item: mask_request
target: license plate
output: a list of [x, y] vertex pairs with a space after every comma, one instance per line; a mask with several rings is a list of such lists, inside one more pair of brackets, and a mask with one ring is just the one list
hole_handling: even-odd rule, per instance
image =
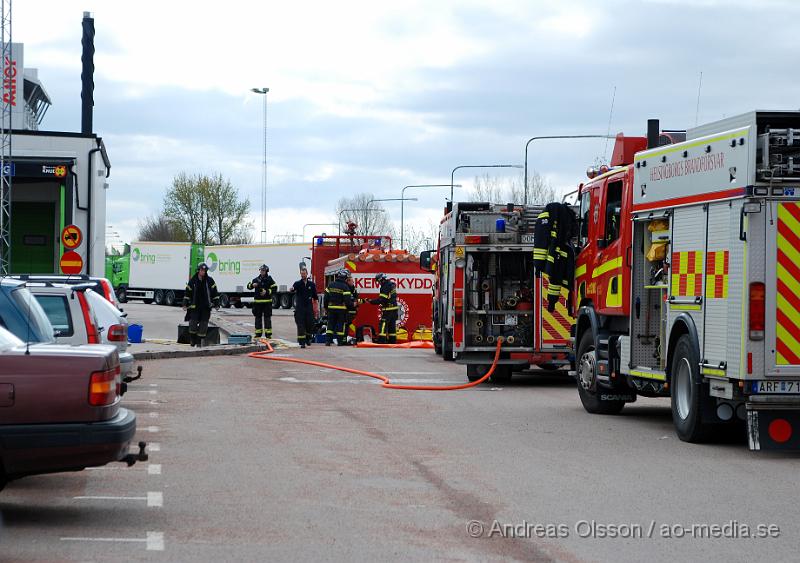
[[524, 244], [533, 244], [534, 242], [534, 235], [532, 234], [523, 234], [521, 238], [521, 242]]
[[763, 381], [754, 381], [751, 385], [751, 392], [754, 394], [800, 394], [800, 380], [785, 381], [777, 380]]

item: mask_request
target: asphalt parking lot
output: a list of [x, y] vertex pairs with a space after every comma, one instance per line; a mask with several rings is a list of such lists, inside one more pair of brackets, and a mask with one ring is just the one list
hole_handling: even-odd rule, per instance
[[[132, 385], [122, 404], [136, 411], [139, 421], [137, 438], [149, 442], [150, 461], [127, 468], [119, 464], [76, 473], [34, 477], [11, 483], [0, 495], [0, 558], [4, 561], [102, 561], [427, 560], [560, 561], [793, 560], [800, 546], [793, 481], [798, 459], [796, 454], [751, 453], [737, 432], [708, 445], [685, 444], [674, 437], [668, 401], [643, 399], [612, 418], [588, 415], [581, 408], [573, 382], [563, 374], [533, 371], [502, 387], [486, 385], [464, 391], [440, 393], [383, 390], [373, 379], [316, 367], [230, 356], [146, 361], [144, 378]], [[442, 385], [465, 382], [464, 367], [443, 361], [428, 350], [373, 350], [314, 346], [309, 349], [282, 349], [277, 354], [375, 370], [400, 383]], [[732, 524], [738, 527], [776, 526], [777, 538], [709, 538], [686, 536], [685, 527]], [[291, 318], [285, 315], [275, 318], [278, 335], [291, 334]]]

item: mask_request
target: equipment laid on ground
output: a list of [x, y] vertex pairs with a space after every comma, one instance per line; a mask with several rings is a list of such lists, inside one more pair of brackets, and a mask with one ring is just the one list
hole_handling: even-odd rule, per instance
[[567, 290], [559, 291], [553, 311], [547, 311], [547, 280], [535, 275], [534, 260], [534, 229], [537, 216], [542, 212], [543, 207], [460, 202], [455, 204], [441, 221], [438, 252], [433, 261], [423, 252], [424, 260], [436, 274], [436, 287], [433, 306], [433, 338], [436, 349], [447, 360], [454, 360], [467, 365], [467, 377], [473, 381], [481, 378], [491, 366], [497, 340], [502, 337], [505, 342], [493, 380], [498, 382], [510, 380], [513, 370], [548, 364], [555, 366], [567, 363], [569, 332], [572, 322], [566, 306]]
[[272, 296], [272, 309], [291, 309], [293, 305], [293, 297], [290, 292], [292, 285], [299, 277], [299, 265], [309, 253], [308, 244], [253, 244], [251, 245], [221, 245], [205, 247], [205, 260], [209, 266], [209, 273], [215, 278], [223, 307], [234, 305], [237, 309], [253, 302], [253, 292], [247, 289], [247, 283], [258, 275], [260, 266], [265, 263], [269, 268], [269, 273], [278, 285], [278, 293]]
[[618, 135], [610, 167], [589, 171], [590, 181], [579, 186], [580, 236], [574, 284], [579, 299], [574, 336], [578, 389], [584, 408], [591, 413], [616, 413], [638, 396], [670, 396], [676, 432], [682, 441], [701, 441], [722, 427], [746, 419], [750, 449], [797, 449], [800, 445], [800, 193], [800, 111], [756, 111], [695, 128], [683, 133], [659, 132], [658, 120], [649, 121], [647, 138]]
[[147, 303], [155, 302], [157, 304], [176, 305], [181, 301], [187, 280], [194, 274], [197, 266], [204, 258], [202, 245], [177, 242], [134, 242], [126, 246], [126, 252], [119, 256], [108, 256], [106, 262], [106, 277], [111, 280], [120, 302], [124, 303], [131, 299], [140, 299]]

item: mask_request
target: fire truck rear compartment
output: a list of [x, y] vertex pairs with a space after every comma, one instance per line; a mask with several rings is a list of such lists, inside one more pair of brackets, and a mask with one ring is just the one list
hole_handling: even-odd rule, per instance
[[505, 338], [504, 348], [531, 348], [533, 344], [533, 293], [531, 285], [533, 279], [533, 260], [531, 251], [512, 252], [473, 252], [468, 254], [465, 275], [467, 310], [465, 322], [465, 348], [472, 351], [491, 351], [499, 337]]

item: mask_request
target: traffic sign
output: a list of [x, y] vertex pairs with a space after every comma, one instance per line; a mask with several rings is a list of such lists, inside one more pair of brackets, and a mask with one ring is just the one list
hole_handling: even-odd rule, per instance
[[67, 225], [62, 231], [61, 238], [63, 246], [67, 249], [73, 249], [79, 247], [82, 241], [82, 233], [79, 227], [72, 225]]
[[76, 251], [65, 251], [60, 260], [60, 268], [63, 274], [71, 275], [80, 274], [83, 267], [83, 259]]

